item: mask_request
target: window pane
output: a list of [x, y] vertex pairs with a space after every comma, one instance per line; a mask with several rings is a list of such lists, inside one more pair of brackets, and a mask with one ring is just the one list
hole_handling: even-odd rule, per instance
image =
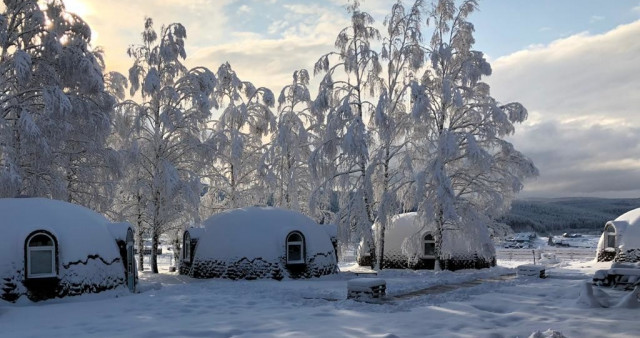
[[425, 243], [425, 255], [435, 255], [435, 244], [433, 243]]
[[288, 245], [288, 260], [291, 261], [302, 261], [302, 246], [300, 245]]
[[426, 234], [428, 235], [425, 235], [424, 239], [427, 240], [432, 240], [434, 239], [432, 235], [430, 234]]
[[32, 275], [39, 274], [53, 274], [52, 258], [53, 260], [53, 251], [49, 250], [32, 250], [30, 253], [30, 272]]
[[33, 237], [29, 243], [30, 248], [31, 247], [46, 246], [53, 246], [53, 242], [52, 241], [48, 236], [40, 234]]
[[302, 241], [302, 239], [300, 235], [296, 233], [289, 235], [288, 241], [291, 242]]
[[615, 247], [615, 234], [611, 234], [607, 236], [607, 247]]

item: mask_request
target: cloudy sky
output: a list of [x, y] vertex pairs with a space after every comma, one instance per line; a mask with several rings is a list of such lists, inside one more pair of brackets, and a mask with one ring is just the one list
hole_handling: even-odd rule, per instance
[[[593, 196], [598, 197], [640, 197], [640, 0], [486, 0], [480, 2], [480, 10], [471, 17], [476, 29], [476, 49], [486, 53], [493, 66], [493, 75], [486, 80], [492, 87], [493, 96], [502, 102], [519, 101], [529, 109], [530, 119], [518, 128], [511, 140], [517, 148], [533, 159], [541, 173], [539, 178], [529, 181], [521, 197]], [[278, 92], [289, 80], [293, 71], [302, 68], [311, 69], [319, 56], [331, 50], [338, 30], [349, 23], [344, 7], [345, 0], [101, 0], [64, 0], [68, 10], [81, 15], [93, 29], [93, 44], [104, 47], [107, 54], [107, 68], [125, 73], [131, 64], [126, 54], [127, 45], [139, 42], [144, 16], [152, 17], [158, 27], [164, 23], [181, 22], [186, 26], [188, 35], [187, 52], [189, 66], [205, 66], [215, 70], [222, 62], [229, 61], [242, 79]], [[363, 0], [362, 8], [370, 12], [380, 25], [395, 0]]]

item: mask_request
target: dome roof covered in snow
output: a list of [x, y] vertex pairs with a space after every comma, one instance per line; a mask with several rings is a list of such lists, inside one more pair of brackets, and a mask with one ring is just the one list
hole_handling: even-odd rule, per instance
[[616, 228], [616, 230], [620, 233], [621, 239], [619, 245], [626, 246], [631, 246], [635, 248], [640, 248], [640, 208], [637, 208], [626, 213], [620, 216], [611, 222]]
[[629, 211], [623, 214], [614, 220], [612, 221], [608, 221], [605, 225], [605, 230], [598, 244], [598, 253], [605, 248], [605, 244], [610, 245], [614, 243], [605, 243], [605, 235], [609, 232], [615, 235], [615, 247], [619, 249], [626, 250], [636, 249], [640, 251], [640, 207]]
[[108, 228], [110, 222], [103, 216], [87, 208], [66, 202], [42, 198], [6, 198], [0, 200], [0, 213], [2, 220], [0, 224], [0, 232], [3, 239], [0, 248], [1, 261], [7, 263], [7, 258], [18, 255], [22, 259], [24, 245], [24, 241], [33, 231], [40, 230], [48, 231], [56, 237], [59, 246], [66, 249], [60, 252], [60, 259], [62, 264], [86, 259], [88, 255], [100, 254], [103, 259], [110, 260], [121, 257], [114, 243], [114, 237]]
[[[436, 258], [434, 254], [436, 232], [435, 223], [424, 223], [415, 211], [394, 216], [385, 230], [385, 245], [384, 249], [385, 259], [384, 267], [397, 268], [433, 268], [433, 262], [428, 263]], [[451, 269], [492, 266], [495, 259], [495, 250], [490, 238], [487, 227], [480, 224], [469, 224], [457, 227], [447, 227], [443, 230], [441, 254], [437, 258]], [[376, 223], [374, 231], [378, 228]]]
[[[42, 198], [2, 198], [0, 204], [0, 298], [12, 301], [11, 297], [19, 297], [25, 294], [36, 300], [90, 292], [97, 292], [117, 287], [125, 284], [125, 268], [121, 252], [116, 241], [116, 237], [122, 237], [122, 232], [129, 228], [129, 224], [121, 223], [110, 229], [111, 223], [103, 216], [87, 208], [66, 202]], [[50, 290], [41, 292], [40, 282], [48, 278], [56, 281], [48, 284]], [[46, 273], [35, 271], [44, 268]], [[46, 261], [42, 257], [51, 257]], [[22, 288], [23, 281], [27, 289]], [[6, 282], [3, 288], [2, 279]]]
[[[304, 256], [300, 263], [307, 266], [301, 270], [314, 270], [301, 273], [300, 277], [315, 276], [334, 272], [336, 267], [335, 252], [328, 234], [325, 229], [310, 218], [298, 212], [278, 208], [264, 207], [248, 207], [231, 210], [214, 215], [203, 222], [205, 229], [200, 235], [196, 246], [190, 274], [195, 277], [221, 277], [237, 279], [244, 278], [277, 278], [288, 275], [287, 262], [288, 239], [291, 234], [298, 233], [302, 236]], [[237, 272], [241, 264], [247, 275]], [[227, 274], [232, 269], [234, 275]]]
[[[443, 258], [452, 257], [474, 253], [484, 258], [489, 259], [495, 256], [495, 251], [486, 227], [474, 226], [469, 225], [457, 228], [447, 227], [443, 230], [442, 249]], [[391, 225], [387, 227], [385, 239], [385, 246], [389, 248], [403, 248], [411, 250], [412, 246], [417, 250], [422, 248], [420, 244], [413, 246], [409, 243], [405, 243], [405, 240], [420, 243], [423, 236], [428, 233], [435, 234], [435, 224], [431, 223], [426, 224], [421, 221], [416, 212], [411, 212], [394, 216], [392, 220]]]

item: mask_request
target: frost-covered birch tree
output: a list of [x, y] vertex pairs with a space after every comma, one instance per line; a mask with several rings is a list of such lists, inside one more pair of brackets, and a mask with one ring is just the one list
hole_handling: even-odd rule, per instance
[[370, 150], [371, 154], [369, 168], [373, 189], [373, 204], [376, 222], [375, 241], [376, 256], [375, 269], [384, 268], [385, 231], [393, 216], [399, 213], [404, 207], [399, 197], [408, 186], [404, 173], [411, 170], [411, 161], [406, 150], [409, 143], [407, 137], [411, 124], [406, 103], [410, 93], [410, 83], [416, 72], [424, 66], [425, 52], [422, 46], [422, 13], [424, 5], [423, 0], [417, 0], [408, 9], [399, 1], [392, 6], [390, 15], [385, 20], [386, 31], [380, 55], [384, 63], [383, 82], [375, 112], [370, 122], [370, 128], [373, 141]]
[[207, 143], [203, 141], [212, 109], [217, 107], [214, 92], [216, 81], [215, 74], [203, 67], [188, 69], [181, 62], [187, 57], [184, 45], [186, 30], [182, 24], [176, 23], [161, 27], [159, 36], [154, 29], [152, 19], [146, 18], [141, 45], [132, 45], [127, 52], [135, 61], [129, 71], [130, 95], [139, 94], [142, 102], [128, 100], [118, 105], [118, 109], [129, 116], [135, 127], [134, 141], [136, 178], [139, 183], [132, 186], [129, 193], [134, 201], [143, 203], [137, 207], [143, 220], [135, 221], [137, 226], [145, 226], [151, 241], [151, 271], [157, 274], [157, 251], [160, 235], [182, 225], [197, 216], [201, 190], [200, 170], [208, 160], [207, 156], [212, 154]]
[[[65, 12], [61, 3], [52, 3], [47, 10], [51, 28], [64, 34], [64, 42], [60, 51], [58, 65], [63, 85], [63, 90], [72, 107], [63, 120], [58, 122], [68, 126], [61, 147], [55, 154], [65, 180], [66, 201], [81, 204], [102, 212], [109, 208], [115, 185], [120, 176], [120, 158], [118, 153], [107, 145], [107, 139], [111, 131], [111, 112], [116, 100], [105, 83], [103, 51], [99, 48], [90, 48], [91, 31], [88, 25], [75, 14]], [[116, 76], [110, 72], [106, 77]]]
[[312, 114], [310, 93], [308, 88], [309, 80], [309, 73], [303, 69], [293, 72], [293, 82], [283, 88], [278, 99], [278, 108], [279, 114], [275, 131], [271, 138], [271, 142], [264, 157], [265, 168], [261, 169], [266, 172], [262, 176], [268, 178], [273, 196], [273, 205], [303, 212], [308, 214], [308, 202], [311, 188], [311, 179], [308, 165], [308, 161], [314, 136], [311, 130], [317, 129], [321, 117]]
[[515, 194], [523, 188], [522, 179], [537, 175], [537, 170], [532, 162], [504, 138], [514, 133], [516, 124], [527, 119], [527, 111], [519, 102], [501, 104], [490, 95], [490, 86], [482, 81], [482, 77], [491, 75], [491, 68], [481, 51], [472, 50], [474, 26], [467, 18], [477, 7], [476, 0], [466, 0], [459, 3], [453, 0], [437, 0], [428, 11], [428, 22], [434, 29], [428, 48], [429, 64], [420, 80], [412, 83], [411, 115], [414, 126], [412, 133], [413, 164], [415, 169], [414, 199], [422, 219], [436, 224], [436, 254], [439, 260], [447, 258], [448, 253], [442, 246], [442, 232], [447, 231], [473, 231], [478, 227], [486, 227], [490, 220], [505, 209]]
[[105, 90], [100, 51], [89, 47], [91, 32], [89, 27], [79, 16], [66, 12], [62, 1], [48, 1], [41, 7], [37, 1], [8, 1], [4, 2], [3, 11], [0, 15], [0, 105], [2, 114], [0, 118], [0, 190], [2, 196], [12, 197], [17, 195], [42, 196], [65, 200], [103, 209], [107, 203], [105, 190], [117, 165], [112, 156], [99, 156], [99, 154], [111, 154], [105, 146], [105, 135], [109, 134], [110, 120], [109, 112], [113, 104], [113, 98]]
[[373, 247], [373, 238], [371, 228], [375, 218], [373, 207], [371, 179], [367, 171], [371, 138], [364, 121], [375, 112], [375, 104], [369, 100], [381, 86], [380, 74], [382, 70], [378, 54], [371, 47], [372, 42], [380, 39], [380, 33], [372, 26], [373, 18], [367, 13], [360, 10], [358, 1], [354, 1], [348, 8], [351, 15], [351, 24], [340, 31], [335, 43], [337, 50], [324, 55], [315, 63], [314, 74], [324, 74], [313, 107], [314, 112], [325, 114], [326, 123], [310, 158], [311, 171], [316, 180], [315, 189], [311, 196], [310, 205], [312, 213], [317, 213], [316, 207], [319, 201], [327, 201], [333, 193], [339, 194], [340, 208], [336, 220], [339, 227], [339, 237], [343, 244], [356, 237]]
[[263, 138], [274, 129], [276, 121], [271, 109], [275, 104], [274, 94], [268, 88], [262, 87], [257, 88], [251, 83], [247, 81], [241, 81], [228, 62], [220, 66], [217, 72], [218, 84], [215, 90], [216, 98], [224, 108], [218, 120], [214, 122], [214, 129], [212, 135], [212, 144], [215, 148], [215, 160], [207, 168], [206, 176], [209, 184], [203, 207], [203, 211], [207, 216], [224, 210], [257, 204], [265, 201], [266, 186], [261, 184], [262, 180], [258, 176], [262, 158], [266, 150], [266, 146], [263, 142]]

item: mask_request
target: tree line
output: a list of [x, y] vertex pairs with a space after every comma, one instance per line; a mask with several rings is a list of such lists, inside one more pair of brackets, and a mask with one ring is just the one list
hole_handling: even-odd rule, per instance
[[[484, 226], [504, 212], [525, 178], [538, 175], [534, 164], [505, 140], [528, 115], [520, 103], [501, 103], [491, 96], [489, 86], [481, 80], [492, 72], [482, 52], [473, 49], [473, 24], [467, 19], [478, 7], [476, 0], [415, 1], [407, 7], [401, 0], [394, 4], [384, 22], [385, 31], [376, 30], [373, 17], [361, 9], [358, 1], [349, 1], [350, 24], [338, 32], [334, 49], [319, 57], [311, 72], [303, 68], [293, 72], [291, 82], [276, 95], [269, 89], [239, 78], [228, 61], [214, 70], [202, 66], [188, 69], [184, 64], [186, 29], [180, 22], [160, 26], [159, 31], [151, 18], [145, 18], [141, 41], [127, 49], [133, 64], [126, 75], [105, 71], [103, 49], [91, 46], [91, 27], [78, 16], [65, 10], [62, 0], [47, 1], [43, 7], [35, 0], [5, 0], [0, 19], [0, 197], [42, 196], [84, 205], [108, 215], [111, 219], [130, 222], [136, 229], [138, 243], [151, 237], [151, 270], [157, 272], [157, 252], [160, 234], [178, 235], [181, 229], [217, 212], [250, 205], [268, 205], [297, 210], [321, 222], [338, 224], [340, 245], [364, 242], [372, 249], [379, 269], [384, 250], [384, 231], [396, 213], [417, 210], [423, 222], [436, 224], [436, 252], [440, 252], [442, 229]], [[312, 75], [319, 80], [318, 88], [310, 88]], [[142, 253], [138, 263], [142, 270]]]

